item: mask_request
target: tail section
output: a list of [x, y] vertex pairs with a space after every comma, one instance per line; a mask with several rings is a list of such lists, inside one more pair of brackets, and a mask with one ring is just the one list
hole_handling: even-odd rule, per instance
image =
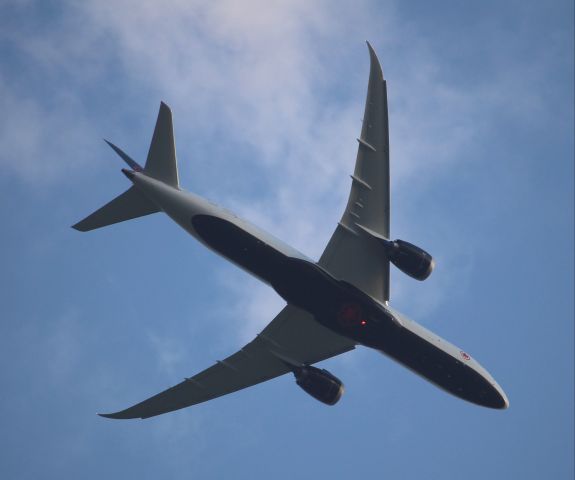
[[[152, 140], [144, 169], [119, 148], [106, 140], [107, 144], [125, 161], [134, 172], [141, 172], [150, 177], [163, 182], [175, 188], [179, 188], [179, 184], [172, 118], [171, 109], [162, 101]], [[109, 225], [151, 214], [161, 211], [158, 207], [141, 193], [136, 187], [132, 186], [128, 190], [81, 221], [71, 227], [77, 230], [82, 231], [89, 231]], [[123, 169], [124, 174], [130, 179], [133, 172]]]

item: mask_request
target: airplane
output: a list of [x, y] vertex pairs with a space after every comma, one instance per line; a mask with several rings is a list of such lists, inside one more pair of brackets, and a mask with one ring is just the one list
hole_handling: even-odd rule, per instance
[[343, 383], [332, 373], [312, 365], [364, 345], [377, 350], [449, 393], [475, 404], [495, 409], [505, 409], [510, 405], [506, 394], [489, 373], [470, 355], [393, 309], [389, 304], [390, 263], [409, 276], [421, 281], [429, 277], [434, 267], [434, 261], [430, 254], [407, 241], [390, 239], [390, 193], [387, 88], [379, 61], [371, 45], [367, 41], [370, 57], [370, 69], [366, 104], [349, 198], [344, 212], [320, 259], [316, 262], [259, 228], [197, 195], [181, 190], [179, 183], [171, 109], [162, 101], [145, 165], [141, 166], [114, 144], [105, 141], [130, 166], [121, 170], [132, 183], [129, 189], [72, 227], [83, 232], [162, 211], [205, 246], [272, 287], [288, 303], [256, 338], [232, 355], [201, 372], [160, 393], [121, 411], [98, 415], [113, 419], [148, 418], [194, 405], [231, 393], [291, 372], [298, 386], [316, 399], [328, 405], [337, 404], [344, 391]]

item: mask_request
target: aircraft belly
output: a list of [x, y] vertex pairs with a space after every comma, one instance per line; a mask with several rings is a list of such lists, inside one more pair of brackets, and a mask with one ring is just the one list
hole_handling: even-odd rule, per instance
[[378, 350], [429, 381], [439, 387], [454, 395], [470, 402], [493, 408], [506, 408], [506, 401], [496, 386], [491, 383], [489, 378], [467, 364], [464, 356], [469, 357], [462, 351], [460, 360], [427, 340], [404, 328], [384, 340]]
[[[343, 336], [354, 339], [360, 344], [377, 350], [441, 388], [456, 396], [471, 402], [493, 408], [506, 408], [508, 403], [501, 389], [487, 372], [467, 354], [416, 323], [394, 313], [379, 304], [358, 303], [352, 298], [351, 303], [345, 304], [334, 318], [321, 322]], [[353, 315], [346, 317], [340, 313], [346, 309], [358, 309]]]
[[465, 400], [494, 408], [506, 408], [506, 400], [490, 377], [471, 357], [427, 330], [383, 305], [349, 283], [337, 279], [313, 262], [288, 256], [234, 223], [220, 217], [209, 215], [196, 215], [192, 220], [193, 227], [201, 239], [212, 249], [273, 287], [287, 302], [308, 312], [322, 325], [355, 342], [380, 351], [441, 388]]
[[278, 274], [285, 256], [259, 238], [247, 232], [230, 221], [214, 215], [199, 214], [191, 217], [191, 225], [201, 241], [205, 243], [208, 247], [266, 283], [271, 284], [273, 280]]

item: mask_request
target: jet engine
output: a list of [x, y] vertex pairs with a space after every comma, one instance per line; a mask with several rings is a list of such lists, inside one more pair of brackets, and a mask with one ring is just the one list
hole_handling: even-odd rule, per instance
[[336, 377], [326, 370], [310, 366], [296, 367], [293, 372], [297, 383], [304, 391], [316, 399], [328, 405], [333, 405], [337, 403], [341, 397], [344, 391], [343, 383]]
[[434, 269], [435, 263], [431, 255], [422, 249], [408, 242], [398, 239], [393, 241], [386, 240], [385, 244], [389, 260], [400, 270], [411, 277], [421, 281], [427, 279]]

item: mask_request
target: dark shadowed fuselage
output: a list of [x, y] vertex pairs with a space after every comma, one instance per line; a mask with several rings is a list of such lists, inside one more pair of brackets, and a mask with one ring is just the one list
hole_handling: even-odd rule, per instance
[[457, 355], [445, 350], [440, 342], [453, 347], [435, 335], [420, 327], [416, 330], [411, 328], [412, 322], [402, 317], [398, 317], [388, 308], [347, 282], [335, 278], [316, 263], [300, 258], [289, 257], [261, 239], [227, 220], [212, 215], [195, 215], [191, 220], [194, 229], [198, 235], [209, 247], [272, 286], [285, 301], [309, 312], [319, 322], [337, 333], [353, 340], [359, 344], [378, 350], [445, 390], [467, 401], [493, 408], [506, 408], [506, 399], [488, 377], [468, 363], [470, 356], [457, 349]]

